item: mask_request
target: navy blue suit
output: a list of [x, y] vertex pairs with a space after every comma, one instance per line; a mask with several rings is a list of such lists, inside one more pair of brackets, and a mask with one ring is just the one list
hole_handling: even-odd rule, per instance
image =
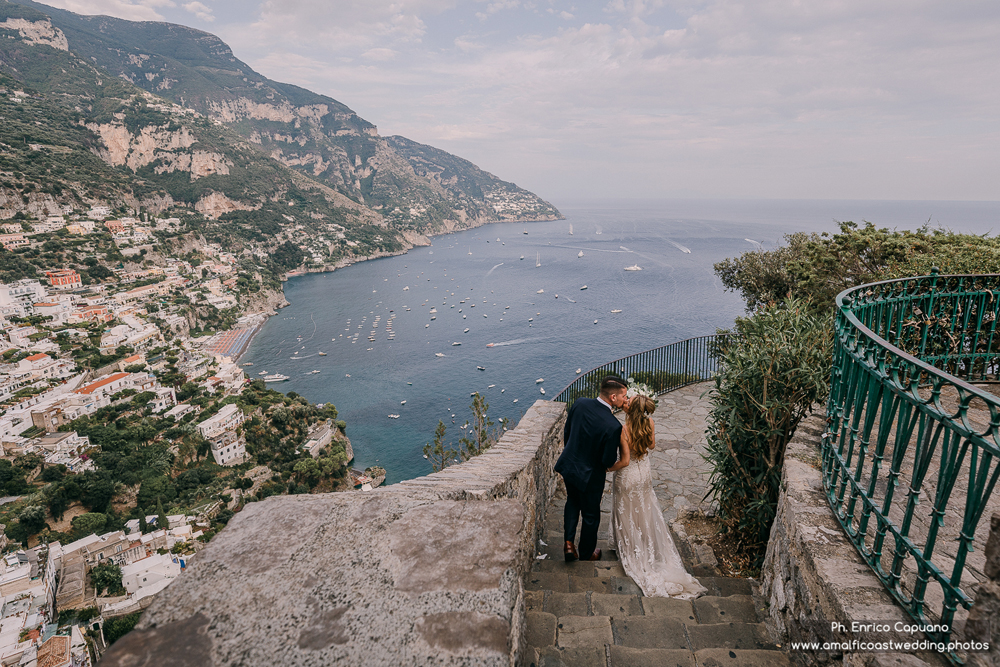
[[569, 410], [564, 430], [564, 449], [555, 466], [555, 471], [563, 476], [567, 490], [567, 500], [564, 512], [564, 540], [574, 542], [581, 513], [584, 519], [580, 534], [579, 554], [582, 559], [588, 559], [596, 547], [600, 516], [600, 506], [606, 479], [606, 470], [617, 462], [622, 432], [622, 425], [613, 414], [610, 408], [595, 399], [578, 398]]

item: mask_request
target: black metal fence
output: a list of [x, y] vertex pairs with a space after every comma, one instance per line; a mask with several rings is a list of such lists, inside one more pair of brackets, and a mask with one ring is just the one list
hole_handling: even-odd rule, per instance
[[579, 397], [595, 398], [598, 394], [601, 380], [607, 375], [613, 374], [648, 385], [657, 394], [663, 393], [710, 379], [716, 370], [720, 347], [727, 334], [703, 336], [680, 341], [654, 349], [621, 358], [585, 372], [559, 393], [554, 400], [571, 404]]

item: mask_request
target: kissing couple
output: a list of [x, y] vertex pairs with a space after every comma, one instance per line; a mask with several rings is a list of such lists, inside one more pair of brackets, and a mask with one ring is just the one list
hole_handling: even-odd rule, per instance
[[[668, 530], [652, 486], [649, 452], [655, 449], [655, 428], [650, 416], [657, 406], [653, 397], [640, 392], [618, 376], [610, 375], [602, 380], [598, 399], [577, 398], [569, 410], [564, 430], [564, 449], [554, 468], [564, 479], [567, 495], [564, 513], [565, 561], [601, 560], [601, 550], [596, 547], [601, 515], [601, 503], [608, 471], [614, 474], [610, 546], [616, 551], [625, 571], [636, 583], [646, 596], [696, 598], [707, 590], [686, 571]], [[625, 411], [624, 426], [614, 414], [615, 408]], [[581, 518], [579, 549], [575, 545], [577, 528]]]

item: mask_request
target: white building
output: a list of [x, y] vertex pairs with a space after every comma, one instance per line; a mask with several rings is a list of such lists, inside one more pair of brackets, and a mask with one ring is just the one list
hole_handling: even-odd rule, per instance
[[198, 429], [203, 437], [210, 440], [218, 436], [223, 432], [227, 430], [233, 430], [245, 421], [245, 417], [239, 407], [235, 404], [230, 404], [223, 407], [218, 413], [198, 424]]
[[178, 559], [168, 554], [154, 554], [122, 568], [122, 583], [129, 595], [135, 594], [139, 589], [153, 585], [161, 581], [174, 579], [180, 575], [181, 569]]

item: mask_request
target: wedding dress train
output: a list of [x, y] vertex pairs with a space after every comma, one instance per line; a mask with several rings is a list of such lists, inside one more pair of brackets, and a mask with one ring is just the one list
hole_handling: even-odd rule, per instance
[[695, 598], [708, 591], [686, 571], [666, 525], [652, 486], [649, 456], [645, 456], [614, 473], [612, 514], [611, 518], [612, 540], [625, 571], [648, 597], [671, 597], [683, 599]]

